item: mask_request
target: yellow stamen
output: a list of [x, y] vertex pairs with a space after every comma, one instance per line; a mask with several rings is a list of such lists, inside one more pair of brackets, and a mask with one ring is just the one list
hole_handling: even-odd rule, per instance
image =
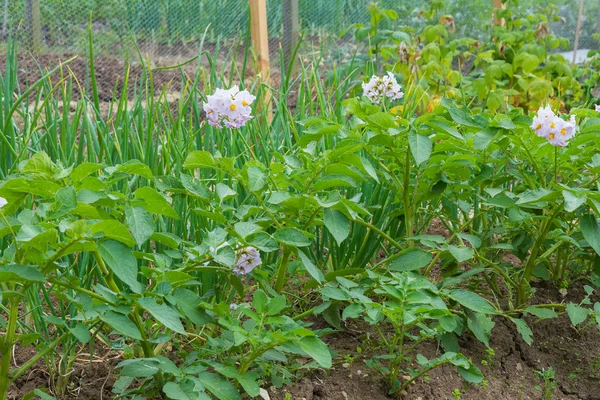
[[230, 107], [231, 111], [235, 111], [237, 107], [236, 106], [235, 104], [231, 104]]
[[555, 137], [554, 133], [550, 133], [549, 135], [549, 139], [551, 140], [555, 138]]
[[550, 128], [554, 128], [555, 126], [555, 122], [553, 122], [550, 124]]
[[248, 104], [248, 102], [244, 100], [243, 99], [242, 104], [243, 106], [247, 106]]
[[536, 127], [536, 130], [540, 130], [542, 126], [542, 124], [538, 124]]
[[561, 134], [564, 135], [566, 135], [566, 129], [564, 128], [561, 129]]

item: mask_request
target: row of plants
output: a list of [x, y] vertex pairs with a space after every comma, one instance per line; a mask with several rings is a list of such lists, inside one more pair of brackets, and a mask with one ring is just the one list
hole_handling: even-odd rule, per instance
[[[245, 78], [249, 48], [241, 61], [233, 51], [221, 72], [207, 53], [210, 70], [200, 64], [192, 77], [180, 66], [183, 84], [176, 107], [166, 99], [166, 89], [156, 97], [150, 66], [140, 82], [129, 82], [129, 69], [125, 70], [121, 92], [106, 106], [100, 104], [92, 61], [90, 90], [70, 108], [76, 78], [68, 73], [68, 61], [25, 89], [18, 86], [15, 45], [10, 46], [2, 79], [0, 186], [1, 286], [0, 399], [6, 398], [12, 384], [43, 363], [50, 374], [51, 387], [37, 389], [25, 398], [68, 398], [72, 373], [80, 349], [108, 348], [121, 352], [113, 391], [118, 398], [225, 399], [262, 396], [266, 387], [288, 385], [299, 372], [333, 366], [333, 357], [325, 342], [328, 334], [342, 329], [349, 318], [368, 326], [381, 340], [381, 350], [366, 365], [384, 377], [391, 394], [401, 394], [433, 368], [453, 364], [467, 382], [480, 383], [484, 378], [477, 366], [460, 352], [459, 337], [478, 340], [487, 347], [498, 319], [509, 320], [528, 345], [533, 341], [531, 321], [567, 314], [573, 326], [599, 322], [600, 304], [591, 302], [600, 262], [599, 187], [600, 116], [589, 100], [598, 78], [559, 59], [553, 68], [544, 68], [555, 56], [543, 53], [532, 70], [518, 70], [539, 44], [532, 34], [533, 25], [513, 23], [493, 29], [496, 40], [476, 51], [496, 59], [466, 70], [454, 68], [466, 51], [455, 41], [447, 41], [444, 24], [429, 25], [419, 34], [381, 30], [378, 22], [395, 14], [373, 6], [371, 27], [356, 26], [356, 37], [366, 43], [368, 56], [355, 56], [348, 73], [340, 67], [322, 81], [320, 59], [283, 78], [279, 89]], [[587, 297], [574, 302], [537, 303], [533, 280], [544, 279], [564, 290], [585, 279]], [[578, 97], [550, 79], [561, 65], [575, 74], [569, 88], [590, 88]], [[36, 355], [16, 368], [11, 362], [14, 348], [35, 346]], [[552, 81], [549, 91], [533, 95], [518, 81], [523, 79]], [[514, 58], [488, 49], [501, 46], [500, 36], [515, 37]], [[488, 74], [503, 84], [478, 97], [478, 81]], [[420, 343], [440, 342], [438, 356], [429, 359], [418, 352]], [[501, 106], [494, 107], [489, 98], [494, 90], [503, 90]], [[512, 68], [514, 81], [494, 75], [497, 64], [503, 73]], [[447, 235], [431, 234], [433, 220], [443, 225]], [[315, 329], [314, 321], [323, 318], [329, 327]], [[290, 91], [298, 94], [292, 109]]]

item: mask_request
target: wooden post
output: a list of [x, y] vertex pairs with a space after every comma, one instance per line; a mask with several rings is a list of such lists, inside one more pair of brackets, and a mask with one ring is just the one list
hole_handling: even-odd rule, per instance
[[285, 69], [289, 68], [289, 64], [296, 61], [291, 59], [298, 44], [299, 36], [299, 15], [298, 0], [283, 0], [283, 26], [284, 32], [283, 37]]
[[[250, 12], [251, 34], [253, 44], [258, 60], [261, 81], [270, 86], [270, 70], [269, 53], [268, 34], [266, 0], [250, 0]], [[263, 87], [265, 93], [264, 102], [257, 105], [259, 112], [262, 107], [266, 107], [267, 111], [267, 118], [270, 123], [273, 118], [271, 107], [272, 101], [270, 91], [268, 87]]]
[[498, 9], [503, 9], [505, 8], [505, 4], [500, 0], [493, 0], [493, 4], [495, 9], [494, 12], [494, 24], [497, 25], [504, 26], [505, 22], [505, 18], [499, 19], [497, 18], [496, 14]]
[[266, 0], [250, 0], [251, 30], [252, 41], [257, 55], [261, 74], [263, 79], [268, 79], [270, 69], [269, 56], [268, 31], [267, 24]]
[[572, 63], [576, 63], [577, 52], [578, 50], [579, 40], [581, 32], [582, 16], [583, 12], [584, 0], [580, 0], [579, 8], [578, 17], [575, 35], [574, 49], [573, 54], [573, 58]]
[[35, 53], [39, 52], [41, 48], [41, 31], [40, 8], [40, 0], [26, 0], [26, 9], [27, 27], [29, 31], [27, 32], [28, 44], [29, 50]]

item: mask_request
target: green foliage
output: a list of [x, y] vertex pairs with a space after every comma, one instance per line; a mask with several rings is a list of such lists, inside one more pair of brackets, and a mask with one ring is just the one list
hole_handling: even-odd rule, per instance
[[[55, 380], [52, 395], [65, 396], [78, 350], [99, 340], [123, 354], [114, 390], [121, 398], [228, 399], [257, 396], [262, 387], [289, 384], [299, 369], [332, 367], [335, 355], [321, 338], [332, 329], [312, 329], [305, 317], [322, 318], [338, 331], [346, 319], [358, 320], [381, 338], [382, 348], [367, 363], [385, 378], [391, 393], [400, 393], [433, 368], [452, 363], [467, 382], [484, 382], [481, 372], [461, 353], [458, 337], [467, 333], [488, 347], [498, 318], [507, 318], [528, 345], [534, 340], [533, 321], [566, 315], [576, 329], [600, 322], [600, 304], [590, 301], [594, 288], [585, 284], [586, 297], [575, 301], [533, 305], [534, 281], [542, 279], [565, 291], [583, 279], [598, 287], [600, 267], [600, 156], [600, 118], [585, 105], [597, 83], [596, 59], [578, 69], [550, 52], [565, 43], [553, 35], [543, 14], [520, 20], [505, 10], [506, 26], [493, 28], [490, 43], [456, 37], [450, 16], [438, 19], [441, 2], [432, 2], [423, 15], [433, 20], [416, 31], [394, 29], [399, 15], [384, 4], [369, 6], [369, 25], [354, 25], [354, 35], [367, 52], [350, 63], [350, 72], [335, 69], [323, 82], [318, 64], [302, 67], [299, 77], [283, 77], [279, 90], [230, 71], [201, 68], [181, 89], [178, 108], [156, 94], [148, 65], [141, 83], [129, 83], [126, 71], [121, 96], [110, 101], [108, 111], [99, 110], [97, 97], [80, 99], [71, 113], [59, 104], [70, 104], [74, 77], [53, 83], [51, 71], [22, 92], [16, 83], [16, 47], [9, 46], [6, 75], [2, 78], [0, 196], [7, 201], [0, 209], [0, 300], [2, 307], [0, 398], [5, 398], [9, 385], [43, 358]], [[216, 87], [224, 87], [233, 79], [257, 95], [258, 112], [242, 130], [213, 129], [200, 113], [204, 97]], [[558, 149], [532, 132], [529, 111], [547, 103], [560, 113], [568, 110], [576, 119], [578, 133], [566, 146]], [[369, 74], [390, 70], [404, 80], [404, 100], [377, 105], [358, 95], [359, 74]], [[16, 369], [10, 363], [13, 346], [37, 344], [38, 354]], [[441, 352], [430, 360], [417, 352], [419, 343], [439, 341]], [[239, 262], [250, 250], [261, 258], [254, 271], [241, 271]], [[179, 18], [178, 4], [166, 2], [172, 22]], [[266, 111], [268, 95], [275, 97], [272, 123]], [[294, 107], [287, 103], [291, 90], [299, 94]], [[52, 398], [38, 389], [30, 397]]]

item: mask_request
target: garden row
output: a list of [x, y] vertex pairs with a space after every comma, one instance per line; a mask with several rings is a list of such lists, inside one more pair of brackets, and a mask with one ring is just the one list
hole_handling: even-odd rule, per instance
[[[442, 365], [453, 365], [468, 383], [482, 383], [481, 370], [461, 352], [459, 339], [477, 340], [488, 347], [496, 320], [508, 321], [528, 345], [533, 341], [531, 319], [551, 319], [566, 313], [573, 327], [600, 321], [600, 304], [591, 302], [600, 262], [600, 117], [591, 100], [599, 78], [592, 66], [575, 67], [550, 52], [562, 42], [545, 29], [546, 17], [512, 18], [506, 10], [507, 27], [494, 27], [490, 44], [452, 37], [450, 18], [428, 25], [419, 34], [380, 29], [381, 21], [395, 22], [395, 12], [372, 6], [370, 25], [354, 27], [360, 49], [347, 64], [321, 75], [318, 62], [302, 67], [299, 76], [284, 76], [278, 90], [245, 78], [249, 48], [241, 61], [233, 52], [220, 72], [208, 55], [209, 69], [200, 64], [192, 76], [181, 66], [182, 83], [178, 103], [169, 102], [165, 88], [156, 98], [150, 65], [139, 82], [129, 82], [129, 68], [110, 104], [100, 104], [92, 61], [88, 96], [71, 103], [73, 86], [83, 83], [68, 73], [68, 60], [25, 89], [17, 84], [16, 47], [9, 46], [2, 83], [0, 184], [1, 286], [0, 400], [34, 367], [45, 366], [52, 384], [27, 396], [69, 398], [72, 371], [81, 349], [109, 348], [121, 352], [113, 392], [121, 398], [228, 399], [263, 396], [265, 387], [288, 385], [299, 370], [333, 367], [332, 355], [322, 338], [352, 319], [372, 326], [382, 349], [366, 365], [384, 378], [390, 394], [404, 396], [411, 384]], [[585, 295], [575, 302], [557, 299], [541, 304], [533, 303], [532, 280], [543, 279], [564, 290], [583, 279]], [[15, 347], [35, 346], [35, 355], [15, 368], [10, 361]], [[420, 343], [439, 342], [439, 354], [428, 358], [418, 352]], [[442, 224], [447, 235], [431, 234], [431, 224]], [[312, 321], [324, 319], [332, 327], [314, 329]]]

